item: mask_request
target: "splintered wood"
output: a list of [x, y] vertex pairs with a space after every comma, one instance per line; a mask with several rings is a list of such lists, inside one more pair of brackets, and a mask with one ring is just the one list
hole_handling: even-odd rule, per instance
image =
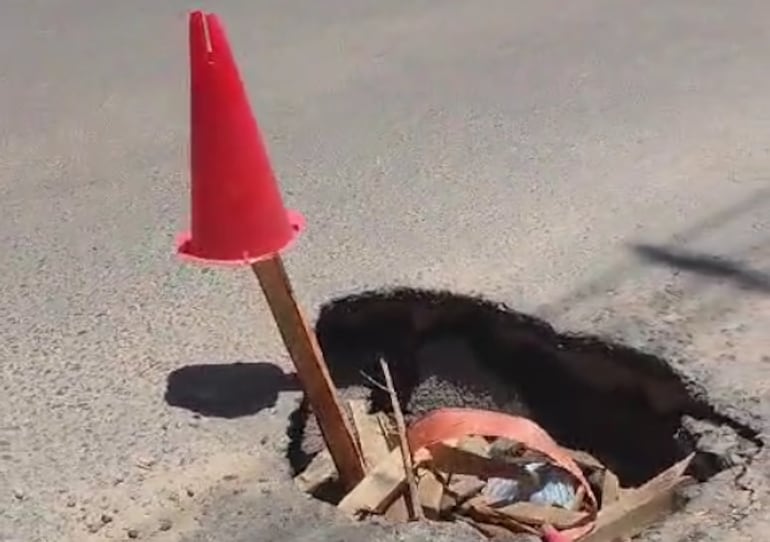
[[[359, 445], [366, 460], [367, 475], [339, 502], [338, 509], [358, 517], [374, 514], [381, 515], [394, 522], [423, 517], [432, 520], [464, 522], [490, 538], [526, 533], [552, 540], [564, 539], [580, 542], [626, 542], [676, 510], [680, 490], [693, 481], [685, 473], [693, 457], [689, 456], [639, 487], [622, 488], [619, 478], [600, 461], [586, 452], [547, 447], [539, 440], [543, 448], [529, 447], [509, 438], [471, 435], [439, 441], [409, 453], [409, 460], [405, 461], [403, 426], [396, 430], [400, 424], [381, 413], [369, 414], [367, 402], [355, 401], [350, 404]], [[324, 478], [334, 471], [327, 456], [316, 468]], [[412, 475], [416, 482], [413, 496], [408, 490], [408, 479]], [[386, 376], [387, 383], [392, 390], [392, 380]], [[583, 473], [581, 477], [569, 473]]]
[[380, 363], [390, 397], [399, 438], [399, 445], [401, 452], [405, 476], [409, 493], [409, 510], [410, 518], [416, 519], [420, 519], [424, 517], [419, 498], [413, 464], [413, 458], [407, 436], [405, 422], [388, 364], [384, 359], [380, 359]]

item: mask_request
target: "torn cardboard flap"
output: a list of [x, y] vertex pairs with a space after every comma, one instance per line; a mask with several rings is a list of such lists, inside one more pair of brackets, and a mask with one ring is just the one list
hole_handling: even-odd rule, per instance
[[619, 498], [601, 510], [597, 518], [595, 529], [585, 537], [580, 539], [580, 542], [614, 542], [635, 536], [675, 511], [677, 493], [682, 489], [694, 481], [684, 474], [695, 454], [691, 454], [686, 458], [639, 487], [621, 492]]

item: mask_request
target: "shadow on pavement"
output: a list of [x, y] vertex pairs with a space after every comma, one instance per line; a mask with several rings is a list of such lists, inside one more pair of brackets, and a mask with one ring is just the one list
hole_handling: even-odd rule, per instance
[[[748, 216], [761, 215], [770, 203], [770, 188], [764, 187], [750, 193], [741, 199], [708, 217], [698, 221], [688, 227], [673, 234], [670, 239], [680, 246], [709, 238], [712, 234], [730, 226], [740, 225]], [[624, 282], [632, 280], [641, 273], [641, 268], [634, 262], [622, 261], [595, 275], [588, 281], [579, 285], [566, 295], [541, 306], [537, 314], [552, 318], [565, 312], [570, 308], [595, 298], [600, 298], [608, 292], [619, 288]], [[643, 244], [630, 245], [642, 257], [654, 263], [673, 265], [679, 259], [667, 257], [684, 255], [676, 250], [673, 254], [666, 254], [670, 249], [662, 249]], [[770, 275], [760, 272], [759, 291], [767, 292]], [[653, 248], [649, 256], [643, 253], [646, 248]], [[755, 283], [756, 277], [751, 277], [748, 282]], [[665, 257], [656, 259], [657, 254]], [[687, 256], [697, 256], [691, 253]], [[754, 285], [753, 290], [758, 290]]]
[[635, 253], [648, 262], [667, 266], [689, 272], [711, 277], [729, 280], [738, 286], [745, 289], [763, 292], [770, 292], [770, 274], [749, 268], [743, 263], [707, 254], [690, 252], [679, 249], [642, 244], [638, 244], [631, 246]]
[[169, 405], [184, 408], [205, 416], [229, 418], [234, 418], [254, 414], [265, 408], [274, 406], [280, 391], [291, 391], [301, 389], [293, 376], [286, 374], [277, 366], [270, 363], [258, 362], [252, 363], [213, 364], [189, 365], [175, 370], [168, 375], [165, 399]]

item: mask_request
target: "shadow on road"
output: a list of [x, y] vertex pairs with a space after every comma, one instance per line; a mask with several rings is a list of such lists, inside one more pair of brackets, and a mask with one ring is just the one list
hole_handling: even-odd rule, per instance
[[[656, 247], [638, 242], [630, 247], [650, 263], [666, 264], [677, 269], [677, 264], [683, 264], [679, 269], [706, 274], [709, 268], [708, 275], [734, 278], [740, 276], [740, 271], [748, 271], [749, 290], [767, 292], [770, 287], [770, 274], [746, 269], [736, 261], [742, 254], [733, 254], [730, 259], [705, 256], [706, 264], [695, 268], [696, 263], [701, 264], [704, 255], [695, 253]], [[685, 246], [695, 242], [707, 239], [724, 228], [739, 226], [748, 217], [766, 215], [765, 209], [770, 205], [770, 187], [764, 187], [754, 191], [723, 209], [671, 235], [667, 243]], [[597, 299], [603, 298], [608, 292], [619, 289], [625, 282], [634, 280], [643, 273], [644, 267], [638, 266], [638, 262], [625, 260], [598, 273], [587, 282], [577, 285], [573, 290], [562, 297], [551, 301], [541, 306], [538, 311], [539, 315], [549, 318], [553, 318], [563, 314], [573, 307]]]
[[741, 288], [763, 292], [770, 292], [770, 274], [749, 268], [744, 263], [708, 254], [691, 252], [679, 249], [643, 244], [632, 245], [632, 250], [646, 261], [706, 276], [730, 280]]
[[229, 418], [234, 418], [254, 414], [265, 408], [274, 406], [279, 392], [296, 390], [300, 389], [293, 375], [286, 374], [277, 366], [270, 363], [258, 362], [252, 363], [213, 364], [189, 365], [175, 370], [168, 375], [165, 399], [169, 405], [184, 408], [205, 416]]

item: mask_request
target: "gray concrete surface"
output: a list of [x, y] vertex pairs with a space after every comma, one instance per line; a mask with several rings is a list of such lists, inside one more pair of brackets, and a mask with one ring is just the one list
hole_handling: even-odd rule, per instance
[[[546, 317], [561, 328], [602, 332], [672, 354], [724, 407], [764, 431], [768, 425], [770, 289], [770, 3], [764, 0], [576, 0], [281, 1], [211, 0], [206, 7], [224, 16], [288, 202], [305, 213], [310, 226], [287, 260], [301, 300], [312, 315], [322, 301], [353, 290], [400, 283], [481, 293]], [[141, 539], [204, 541], [364, 539], [432, 536], [348, 527], [328, 509], [310, 503], [287, 483], [284, 428], [299, 393], [277, 389], [275, 404], [254, 415], [230, 419], [199, 417], [163, 402], [166, 375], [188, 364], [266, 361], [291, 371], [257, 289], [247, 271], [205, 270], [179, 264], [173, 257], [174, 235], [187, 226], [186, 10], [193, 4], [180, 0], [4, 0], [0, 6], [0, 482], [0, 541], [123, 540], [133, 528]], [[746, 503], [705, 502], [693, 526], [722, 522], [734, 506], [755, 514], [730, 523], [730, 541], [759, 540], [767, 533], [767, 510], [754, 492]], [[767, 476], [767, 463], [758, 462], [756, 477]]]

